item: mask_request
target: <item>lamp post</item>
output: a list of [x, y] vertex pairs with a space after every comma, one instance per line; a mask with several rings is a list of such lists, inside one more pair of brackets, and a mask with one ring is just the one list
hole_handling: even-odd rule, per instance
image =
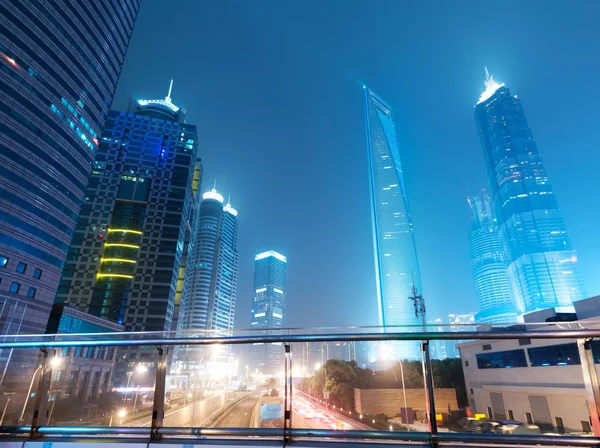
[[123, 404], [124, 408], [126, 405], [126, 401], [128, 393], [128, 390], [134, 373], [144, 373], [148, 371], [148, 370], [147, 366], [141, 364], [136, 366], [134, 370], [127, 372], [128, 379], [123, 399]]
[[[31, 393], [36, 376], [38, 372], [42, 370], [42, 365], [39, 365], [37, 369], [33, 373], [28, 391], [22, 411], [19, 419], [19, 423], [23, 421], [26, 409]], [[55, 367], [60, 364], [61, 361], [60, 358], [55, 356], [50, 362], [50, 368]]]
[[[385, 345], [384, 348], [384, 356], [391, 356], [395, 358], [399, 361], [400, 365], [402, 384], [404, 404], [405, 413], [407, 421], [407, 426], [410, 431], [410, 427], [408, 421], [408, 411], [406, 394], [403, 368], [403, 364], [402, 360], [395, 355], [389, 351], [385, 350]], [[392, 368], [392, 372], [396, 378], [396, 376], [393, 367]], [[396, 380], [397, 382], [397, 377]]]
[[2, 415], [0, 418], [0, 426], [2, 426], [4, 419], [8, 404], [13, 400], [10, 398], [8, 398], [3, 410]]

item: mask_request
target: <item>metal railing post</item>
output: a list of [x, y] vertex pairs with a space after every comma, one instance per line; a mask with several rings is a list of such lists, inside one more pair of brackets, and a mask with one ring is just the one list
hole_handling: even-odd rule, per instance
[[45, 425], [47, 418], [48, 396], [48, 392], [50, 388], [52, 369], [48, 362], [48, 350], [41, 348], [42, 356], [41, 363], [41, 375], [38, 382], [37, 391], [35, 397], [31, 424], [30, 433], [30, 438], [35, 438], [37, 435], [37, 428]]
[[434, 385], [432, 368], [429, 345], [429, 341], [422, 341], [423, 359], [423, 368], [425, 376], [426, 389], [425, 393], [426, 399], [426, 408], [428, 420], [428, 430], [433, 435], [437, 435], [437, 425], [434, 392]]
[[578, 339], [577, 343], [580, 357], [584, 383], [587, 395], [587, 403], [593, 432], [596, 437], [600, 436], [600, 387], [598, 377], [595, 366], [592, 348], [592, 338], [587, 339]]
[[287, 341], [284, 345], [285, 349], [285, 362], [284, 366], [285, 372], [285, 392], [284, 403], [285, 401], [284, 410], [284, 446], [291, 442], [291, 438], [290, 431], [292, 427], [292, 411], [291, 407], [292, 403], [292, 382], [293, 378], [292, 369], [291, 344]]
[[166, 384], [167, 357], [164, 352], [162, 346], [157, 346], [158, 356], [153, 405], [151, 427], [151, 440], [158, 440], [160, 436], [157, 431], [163, 426], [164, 412], [164, 407]]

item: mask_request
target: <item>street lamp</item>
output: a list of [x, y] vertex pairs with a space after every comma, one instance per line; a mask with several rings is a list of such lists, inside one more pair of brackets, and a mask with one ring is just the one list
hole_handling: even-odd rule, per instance
[[117, 414], [120, 419], [120, 425], [124, 424], [123, 423], [123, 419], [127, 413], [126, 409], [120, 409]]
[[[405, 413], [407, 422], [406, 421], [407, 426], [410, 430], [408, 414], [407, 400], [406, 395], [404, 375], [403, 368], [403, 364], [402, 360], [392, 353], [392, 352], [386, 349], [388, 348], [384, 345], [382, 348], [382, 354], [384, 358], [390, 356], [395, 358], [399, 361], [400, 365], [401, 373], [402, 384], [404, 404]], [[392, 372], [397, 381], [396, 375], [392, 365]]]
[[124, 406], [126, 405], [126, 401], [129, 387], [134, 373], [145, 373], [148, 371], [148, 367], [140, 364], [135, 367], [134, 371], [127, 372], [128, 379], [123, 399]]
[[0, 418], [0, 426], [2, 426], [4, 419], [8, 404], [13, 400], [10, 398], [8, 398], [3, 410], [2, 415]]
[[[42, 365], [39, 365], [37, 369], [33, 373], [28, 391], [22, 411], [19, 420], [21, 422], [23, 421], [25, 413], [29, 398], [30, 398], [33, 385], [36, 376], [38, 372], [42, 370]], [[50, 368], [58, 366], [61, 362], [60, 358], [56, 356], [50, 360]]]

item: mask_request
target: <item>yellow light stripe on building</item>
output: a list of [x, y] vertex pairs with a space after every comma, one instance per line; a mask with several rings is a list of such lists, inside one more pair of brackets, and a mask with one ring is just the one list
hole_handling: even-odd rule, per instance
[[140, 246], [136, 245], [127, 244], [115, 243], [107, 243], [106, 242], [105, 247], [122, 247], [139, 249]]
[[136, 260], [125, 259], [119, 258], [101, 258], [100, 262], [115, 262], [132, 263], [136, 263]]
[[108, 232], [116, 232], [131, 233], [141, 235], [143, 234], [143, 232], [135, 230], [125, 229], [108, 229]]
[[131, 279], [134, 277], [132, 275], [116, 274], [97, 274], [98, 279], [99, 278], [110, 277], [124, 278]]

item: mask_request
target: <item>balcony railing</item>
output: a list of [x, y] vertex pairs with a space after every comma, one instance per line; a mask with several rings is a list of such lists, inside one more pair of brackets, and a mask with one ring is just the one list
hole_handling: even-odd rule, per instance
[[[322, 329], [317, 332], [290, 330], [220, 333], [123, 333], [66, 335], [8, 336], [0, 345], [0, 364], [2, 379], [0, 385], [0, 441], [55, 440], [65, 441], [140, 442], [206, 443], [210, 441], [251, 445], [302, 443], [313, 444], [346, 443], [390, 443], [422, 446], [457, 445], [533, 445], [600, 446], [600, 390], [592, 349], [594, 339], [600, 337], [600, 329], [588, 329], [578, 325], [541, 325], [533, 329], [526, 331], [521, 327], [483, 331], [423, 331], [421, 326], [404, 331], [375, 328]], [[445, 421], [442, 429], [439, 424], [447, 415], [459, 413], [451, 399], [440, 404], [433, 370], [432, 347], [442, 341], [481, 341], [482, 347], [489, 341], [502, 344], [541, 340], [561, 344], [568, 341], [577, 343], [579, 363], [566, 367], [581, 376], [591, 425], [590, 434], [557, 435], [553, 433], [517, 434], [490, 432], [468, 432]], [[364, 384], [370, 395], [377, 381], [360, 375], [392, 376], [404, 400], [397, 413], [402, 415], [402, 421], [383, 426], [383, 416], [360, 414], [356, 402], [349, 406], [335, 400], [334, 386], [344, 385], [333, 371], [328, 373], [324, 365], [314, 366], [311, 361], [346, 357], [347, 361], [370, 356], [373, 348], [412, 340], [420, 344], [421, 360], [408, 361], [398, 358], [380, 369], [362, 369], [354, 363], [356, 385]], [[233, 358], [255, 361], [253, 353], [261, 353], [261, 347], [281, 352], [281, 370], [268, 375], [237, 364]], [[421, 363], [423, 383], [417, 387], [404, 386], [405, 362]], [[407, 414], [420, 406], [421, 396], [423, 400], [422, 422], [412, 422]], [[120, 356], [143, 350], [144, 360], [128, 362]], [[503, 375], [517, 375], [507, 364]], [[490, 424], [499, 425], [491, 415], [485, 415]], [[242, 384], [258, 387], [253, 391], [243, 389]], [[124, 366], [121, 379], [117, 380], [119, 365]], [[75, 405], [83, 409], [80, 419], [76, 414]], [[402, 382], [394, 366], [398, 360]], [[84, 409], [104, 412], [83, 414]], [[407, 393], [410, 401], [417, 406], [407, 406]], [[327, 369], [338, 368], [327, 362]]]

